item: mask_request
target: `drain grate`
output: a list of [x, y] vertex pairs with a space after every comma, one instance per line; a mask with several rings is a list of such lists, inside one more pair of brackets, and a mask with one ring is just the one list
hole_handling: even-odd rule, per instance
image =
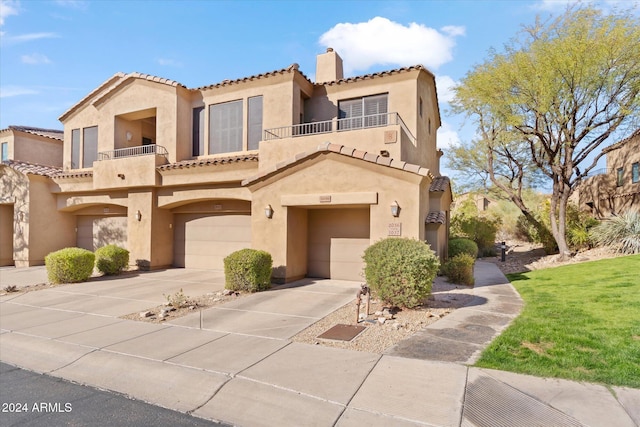
[[322, 339], [345, 341], [350, 341], [362, 332], [366, 327], [358, 325], [353, 325], [339, 324], [334, 326], [317, 337], [317, 338]]
[[533, 426], [576, 427], [582, 427], [581, 423], [575, 419], [503, 383], [487, 377], [481, 377], [467, 385], [463, 414], [462, 427], [492, 427]]

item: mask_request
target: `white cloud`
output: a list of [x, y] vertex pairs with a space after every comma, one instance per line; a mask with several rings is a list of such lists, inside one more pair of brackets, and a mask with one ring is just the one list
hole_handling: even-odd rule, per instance
[[8, 43], [18, 43], [27, 42], [35, 40], [50, 38], [55, 38], [60, 37], [56, 33], [46, 32], [42, 32], [40, 33], [30, 33], [14, 36], [9, 36], [3, 37], [2, 41]]
[[440, 76], [436, 76], [436, 84], [438, 99], [439, 102], [443, 103], [447, 103], [451, 102], [455, 94], [453, 88], [459, 83], [450, 77], [445, 75]]
[[446, 26], [440, 31], [421, 24], [411, 23], [407, 26], [394, 22], [382, 17], [375, 17], [367, 22], [357, 23], [339, 23], [323, 34], [318, 42], [325, 47], [331, 47], [343, 57], [345, 75], [349, 76], [352, 71], [364, 71], [375, 65], [384, 65], [405, 66], [421, 64], [431, 69], [436, 69], [443, 64], [452, 60], [452, 50], [455, 45], [455, 37], [464, 35], [464, 27]]
[[31, 88], [18, 86], [14, 86], [10, 85], [11, 86], [6, 86], [0, 87], [0, 98], [5, 98], [24, 95], [31, 95], [38, 94], [38, 91]]
[[21, 61], [26, 64], [36, 65], [41, 64], [50, 64], [51, 60], [45, 55], [37, 53], [34, 53], [30, 55], [22, 55], [21, 57]]
[[0, 0], [0, 26], [4, 25], [4, 21], [8, 16], [13, 15], [18, 15], [18, 5], [17, 1], [7, 0]]
[[457, 132], [453, 128], [449, 123], [443, 121], [437, 133], [437, 148], [441, 149], [445, 149], [460, 144], [460, 139]]

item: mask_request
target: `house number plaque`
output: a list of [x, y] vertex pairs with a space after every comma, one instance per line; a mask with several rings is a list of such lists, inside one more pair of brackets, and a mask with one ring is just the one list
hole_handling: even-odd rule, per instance
[[388, 236], [397, 236], [397, 237], [401, 236], [401, 223], [389, 223], [388, 230]]

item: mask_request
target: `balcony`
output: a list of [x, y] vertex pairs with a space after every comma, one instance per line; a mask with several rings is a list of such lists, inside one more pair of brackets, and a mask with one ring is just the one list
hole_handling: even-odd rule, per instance
[[148, 145], [145, 145], [125, 148], [101, 152], [98, 153], [98, 161], [110, 160], [114, 159], [152, 155], [164, 156], [166, 160], [169, 152], [162, 146], [151, 144]]
[[300, 124], [297, 125], [268, 129], [264, 131], [263, 140], [267, 141], [274, 140], [340, 132], [379, 127], [394, 126], [400, 126], [404, 133], [409, 136], [412, 143], [415, 143], [416, 139], [409, 130], [398, 113], [384, 113], [372, 115], [355, 117]]
[[98, 160], [93, 165], [93, 183], [94, 189], [99, 190], [157, 186], [160, 182], [160, 177], [156, 169], [158, 166], [168, 163], [166, 148], [153, 144], [106, 151], [98, 153]]

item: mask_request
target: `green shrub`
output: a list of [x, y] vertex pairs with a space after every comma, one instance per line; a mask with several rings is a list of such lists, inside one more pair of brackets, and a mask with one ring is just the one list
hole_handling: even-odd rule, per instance
[[129, 261], [129, 251], [115, 245], [108, 245], [95, 250], [96, 261], [96, 268], [101, 272], [107, 275], [112, 275], [119, 274], [128, 267]]
[[627, 254], [631, 254], [640, 253], [640, 212], [630, 210], [618, 216], [612, 217], [604, 221], [591, 229], [590, 235], [597, 244], [603, 246], [613, 246], [620, 252]]
[[480, 256], [491, 256], [495, 255], [495, 249], [496, 235], [501, 224], [501, 220], [493, 215], [479, 212], [472, 200], [466, 200], [462, 205], [454, 214], [451, 221], [451, 232], [454, 237], [463, 237], [474, 241], [477, 245]]
[[472, 240], [465, 238], [454, 238], [449, 240], [449, 248], [448, 253], [450, 258], [454, 257], [462, 253], [466, 253], [474, 258], [477, 258], [478, 252], [478, 247], [476, 243]]
[[474, 284], [474, 276], [473, 269], [475, 258], [465, 253], [461, 253], [449, 259], [443, 266], [443, 273], [452, 283], [468, 285], [470, 286]]
[[73, 283], [85, 281], [91, 276], [94, 268], [95, 255], [90, 251], [84, 249], [72, 247], [73, 248], [65, 248], [55, 252], [49, 253], [45, 258], [45, 263], [49, 282], [57, 284], [62, 283]]
[[236, 291], [244, 291], [253, 292], [266, 290], [270, 288], [271, 282], [272, 265], [273, 263], [271, 255], [267, 252], [253, 249], [242, 249], [231, 254], [224, 259], [225, 283], [225, 288]]
[[433, 282], [439, 268], [439, 261], [435, 254], [428, 245], [420, 241], [406, 238], [387, 238], [377, 242], [366, 249], [363, 258], [366, 264], [364, 272], [367, 283], [382, 301], [393, 306], [411, 308], [420, 305], [430, 294]]

